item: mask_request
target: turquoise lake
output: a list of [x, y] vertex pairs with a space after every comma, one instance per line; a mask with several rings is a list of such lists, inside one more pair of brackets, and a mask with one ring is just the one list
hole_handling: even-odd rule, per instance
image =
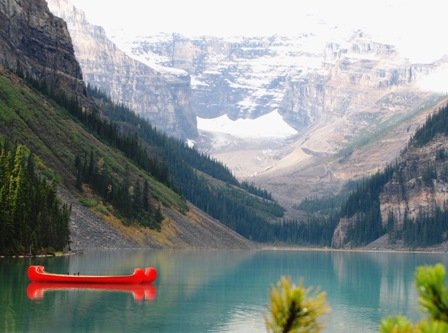
[[[420, 319], [414, 282], [414, 271], [417, 266], [441, 262], [448, 268], [448, 254], [442, 254], [270, 251], [115, 251], [89, 252], [74, 256], [40, 259], [0, 259], [0, 332], [155, 332], [184, 333], [265, 332], [264, 321], [270, 289], [282, 275], [290, 276], [295, 283], [302, 278], [305, 286], [317, 286], [326, 292], [332, 311], [325, 319], [327, 326], [325, 332], [377, 332], [380, 319], [388, 315], [403, 314], [415, 320]], [[130, 274], [135, 267], [155, 266], [160, 273], [154, 286], [130, 288], [119, 290], [57, 288], [30, 284], [26, 276], [26, 270], [29, 264], [42, 264], [48, 272], [92, 274]]]

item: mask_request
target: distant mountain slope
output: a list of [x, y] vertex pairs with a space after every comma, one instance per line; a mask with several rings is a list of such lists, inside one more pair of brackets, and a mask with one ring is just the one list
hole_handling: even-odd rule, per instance
[[[190, 73], [192, 80], [192, 105], [197, 112], [200, 136], [197, 141], [197, 147], [225, 163], [239, 178], [248, 179], [269, 190], [285, 206], [291, 206], [307, 197], [336, 193], [348, 178], [366, 176], [396, 158], [417, 126], [422, 124], [426, 115], [438, 101], [438, 96], [422, 88], [421, 82], [431, 73], [439, 73], [446, 65], [446, 58], [432, 63], [412, 63], [401, 55], [394, 46], [373, 39], [363, 31], [354, 31], [350, 34], [336, 34], [331, 41], [325, 36], [309, 32], [292, 36], [241, 36], [237, 37], [185, 36], [178, 34], [162, 34], [150, 36], [142, 32], [141, 36], [128, 41], [126, 34], [118, 32], [112, 37], [119, 47], [140, 61], [183, 69]], [[262, 118], [278, 116], [278, 122], [271, 121], [270, 131], [258, 127]], [[275, 126], [284, 129], [283, 134], [271, 130]], [[246, 131], [237, 130], [243, 121]], [[380, 150], [386, 146], [387, 150], [383, 155]], [[295, 214], [290, 208], [288, 213]]]
[[381, 236], [387, 234], [386, 246], [404, 246], [408, 247], [429, 246], [442, 243], [448, 240], [448, 132], [448, 106], [444, 106], [436, 113], [430, 116], [422, 127], [418, 129], [405, 150], [401, 153], [399, 158], [385, 170], [366, 180], [354, 191], [342, 207], [341, 218], [333, 237], [333, 245], [338, 247], [366, 245]]
[[[344, 119], [346, 127], [359, 116], [364, 116], [364, 120], [369, 121], [368, 117], [387, 116], [371, 109], [372, 104], [381, 100], [383, 114], [391, 105], [408, 104], [420, 96], [414, 91], [399, 91], [432, 70], [435, 65], [425, 64], [413, 64], [399, 55], [394, 46], [377, 41], [361, 31], [355, 31], [350, 35], [336, 34], [331, 41], [323, 34], [308, 32], [291, 35], [216, 37], [207, 35], [194, 37], [168, 33], [152, 36], [142, 31], [140, 36], [128, 41], [118, 32], [113, 38], [118, 46], [134, 57], [146, 63], [182, 69], [191, 74], [193, 92], [192, 101], [198, 116], [210, 119], [226, 114], [232, 119], [245, 118], [253, 119], [277, 110], [288, 123], [300, 132], [314, 124], [323, 122], [336, 116]], [[369, 103], [360, 103], [361, 99]]]

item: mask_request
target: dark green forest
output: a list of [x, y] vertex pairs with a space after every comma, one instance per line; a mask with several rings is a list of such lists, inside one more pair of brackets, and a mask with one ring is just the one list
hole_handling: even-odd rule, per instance
[[411, 247], [425, 246], [429, 246], [440, 243], [448, 239], [448, 210], [444, 209], [436, 208], [434, 212], [430, 215], [426, 213], [420, 212], [415, 220], [406, 216], [404, 222], [403, 230], [401, 236], [405, 244]]
[[437, 112], [430, 115], [427, 119], [424, 125], [418, 129], [412, 138], [410, 143], [420, 147], [424, 145], [430, 141], [438, 134], [448, 136], [448, 104]]
[[353, 246], [364, 245], [376, 239], [385, 233], [381, 220], [380, 205], [380, 194], [384, 186], [392, 177], [396, 167], [388, 166], [383, 172], [378, 172], [372, 176], [362, 181], [362, 182], [341, 207], [340, 217], [355, 218], [355, 222], [348, 232], [347, 236], [352, 242]]
[[92, 150], [88, 158], [86, 153], [84, 156], [76, 156], [75, 162], [76, 174], [76, 187], [82, 192], [82, 184], [89, 184], [94, 191], [102, 197], [105, 202], [112, 205], [125, 223], [136, 223], [153, 229], [160, 230], [163, 217], [160, 207], [160, 204], [155, 208], [151, 202], [149, 192], [149, 184], [147, 180], [142, 180], [138, 179], [131, 184], [129, 170], [121, 182], [112, 173], [102, 159], [97, 159]]
[[357, 189], [364, 180], [349, 180], [343, 187], [340, 192], [334, 195], [330, 195], [322, 197], [308, 197], [306, 198], [298, 204], [294, 205], [294, 208], [305, 212], [314, 215], [318, 214], [331, 215], [339, 214], [340, 209], [342, 205], [346, 202], [351, 193]]
[[61, 203], [57, 198], [55, 185], [41, 176], [37, 170], [34, 156], [25, 146], [21, 145], [16, 146], [3, 142], [0, 146], [0, 254], [7, 254], [32, 254], [64, 249], [68, 245], [69, 235], [68, 225], [71, 208]]
[[334, 231], [339, 221], [339, 217], [337, 214], [328, 216], [318, 215], [312, 215], [301, 220], [286, 220], [273, 226], [275, 238], [278, 242], [283, 242], [287, 244], [296, 244], [306, 246], [321, 246], [330, 247]]

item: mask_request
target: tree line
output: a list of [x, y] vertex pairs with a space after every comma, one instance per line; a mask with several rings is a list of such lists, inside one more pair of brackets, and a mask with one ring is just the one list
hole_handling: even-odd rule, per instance
[[246, 182], [248, 181], [243, 181], [240, 186], [248, 192], [255, 195], [268, 200], [273, 200], [271, 193], [266, 190], [259, 187], [252, 183]]
[[[392, 212], [388, 215], [385, 227], [381, 229], [380, 235], [387, 234], [389, 243], [394, 244], [398, 241], [402, 241], [404, 245], [413, 248], [430, 246], [442, 243], [448, 239], [448, 210], [437, 207], [429, 211], [420, 210], [416, 217], [412, 218], [407, 210], [404, 213], [403, 222], [400, 226]], [[359, 218], [354, 221], [357, 225], [356, 230], [363, 230], [364, 225], [362, 220]], [[373, 239], [370, 239], [364, 242], [360, 241], [353, 245], [364, 245]], [[378, 224], [382, 224], [381, 216], [377, 216]], [[367, 228], [365, 232], [369, 231]]]
[[339, 216], [334, 214], [327, 216], [318, 216], [312, 215], [307, 218], [300, 220], [285, 220], [278, 224], [272, 225], [273, 233], [273, 238], [275, 241], [289, 244], [297, 244], [307, 246], [313, 245], [330, 247], [331, 245], [333, 234], [339, 220]]
[[62, 250], [68, 245], [69, 237], [69, 219], [72, 207], [61, 203], [57, 197], [55, 184], [40, 176], [36, 169], [35, 157], [24, 145], [14, 145], [3, 142], [0, 146], [0, 253], [4, 254], [31, 253], [39, 253], [56, 250]]

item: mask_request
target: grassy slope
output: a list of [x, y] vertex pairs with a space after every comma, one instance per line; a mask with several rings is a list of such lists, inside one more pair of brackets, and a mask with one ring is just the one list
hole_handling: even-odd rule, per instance
[[186, 209], [186, 202], [177, 194], [140, 170], [125, 158], [122, 153], [104, 144], [97, 138], [84, 129], [82, 125], [67, 112], [39, 93], [31, 89], [13, 74], [0, 70], [0, 134], [4, 136], [9, 140], [18, 142], [26, 145], [55, 172], [55, 177], [62, 186], [74, 191], [75, 175], [74, 161], [77, 154], [88, 153], [93, 149], [95, 156], [104, 158], [105, 162], [115, 174], [121, 177], [125, 174], [126, 165], [130, 167], [131, 177], [139, 176], [148, 180], [153, 197], [157, 198], [166, 206], [172, 207], [182, 211]]

